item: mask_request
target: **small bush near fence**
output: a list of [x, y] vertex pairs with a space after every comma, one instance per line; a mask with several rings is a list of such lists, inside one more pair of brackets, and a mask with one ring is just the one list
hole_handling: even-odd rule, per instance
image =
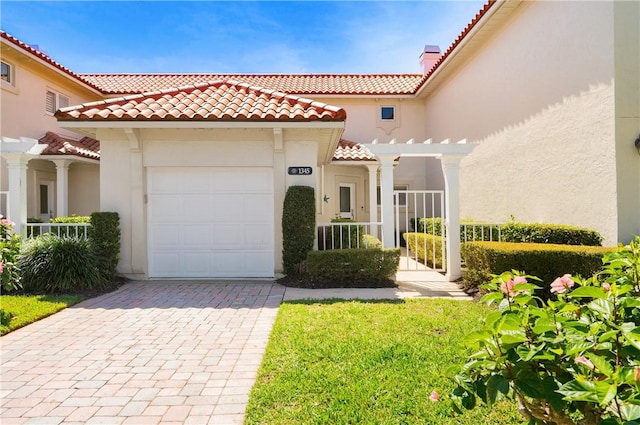
[[[318, 250], [331, 249], [365, 248], [365, 232], [364, 225], [350, 225], [346, 224], [338, 226], [322, 226], [318, 228]], [[330, 223], [356, 223], [353, 219], [333, 218]]]
[[552, 244], [578, 245], [595, 246], [601, 246], [603, 238], [597, 231], [589, 229], [557, 224], [533, 223], [528, 224], [524, 223], [513, 223], [505, 223], [501, 228], [502, 238], [503, 242], [547, 243]]
[[[506, 270], [526, 271], [530, 275], [538, 276], [543, 281], [540, 285], [546, 288], [554, 279], [567, 273], [576, 276], [589, 277], [601, 268], [603, 255], [607, 252], [615, 251], [615, 248], [605, 247], [579, 246], [552, 244], [518, 243], [498, 242], [484, 242], [469, 242], [462, 245], [461, 254], [466, 267], [463, 273], [463, 283], [466, 288], [476, 288], [491, 281], [493, 274], [499, 274]], [[545, 289], [544, 293], [548, 296], [549, 292]]]
[[71, 291], [79, 291], [104, 287], [106, 282], [100, 270], [100, 259], [93, 248], [91, 241], [83, 238], [60, 237], [55, 235], [46, 234], [37, 238], [29, 240], [23, 245], [23, 249], [19, 259], [20, 269], [22, 273], [22, 283], [25, 290], [29, 292], [60, 293], [67, 293]]
[[[72, 215], [70, 216], [57, 217], [50, 219], [50, 223], [67, 224], [88, 224], [92, 221], [90, 216], [80, 216]], [[80, 237], [84, 236], [84, 230], [77, 227], [53, 227], [48, 231], [59, 236]]]
[[[601, 246], [603, 238], [596, 230], [558, 224], [536, 223], [523, 223], [511, 222], [500, 225], [478, 223], [471, 221], [462, 221], [460, 227], [461, 242], [472, 241], [492, 241], [538, 243], [544, 243], [572, 245]], [[442, 235], [442, 221], [441, 217], [431, 218], [422, 217], [417, 219], [411, 219], [411, 226], [417, 232], [438, 235]]]
[[120, 245], [120, 239], [119, 216], [117, 212], [93, 212], [90, 217], [89, 237], [92, 242], [96, 253], [100, 260], [100, 268], [102, 275], [106, 280], [111, 281], [115, 276], [119, 259]]
[[312, 250], [315, 237], [315, 218], [316, 214], [315, 207], [315, 199], [314, 188], [307, 186], [292, 186], [288, 188], [283, 205], [282, 225], [283, 237], [283, 267], [285, 275], [292, 276], [301, 274], [302, 268], [308, 252]]
[[307, 253], [307, 272], [310, 280], [319, 286], [326, 287], [336, 286], [343, 287], [369, 287], [396, 286], [392, 279], [398, 269], [400, 254], [400, 249], [344, 249], [340, 250], [314, 251]]
[[426, 233], [420, 233], [413, 232], [409, 233], [404, 233], [403, 236], [408, 248], [412, 253], [416, 254], [419, 259], [424, 262], [427, 266], [437, 268], [442, 268], [443, 264], [442, 241], [442, 237]]

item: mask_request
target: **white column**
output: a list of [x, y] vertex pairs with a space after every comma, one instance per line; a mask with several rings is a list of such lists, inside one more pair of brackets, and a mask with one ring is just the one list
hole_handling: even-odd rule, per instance
[[[378, 222], [377, 203], [377, 176], [378, 164], [368, 164], [367, 168], [369, 172], [369, 221], [373, 223]], [[378, 225], [373, 225], [370, 230], [371, 234], [375, 237], [378, 237]]]
[[446, 249], [447, 261], [447, 267], [446, 276], [450, 282], [461, 278], [460, 232], [459, 191], [459, 168], [462, 155], [442, 155], [440, 159], [445, 181], [445, 206], [447, 237]]
[[27, 220], [27, 165], [29, 160], [32, 156], [27, 154], [19, 153], [13, 154], [5, 154], [2, 156], [6, 159], [8, 171], [9, 204], [10, 208], [8, 218], [15, 223], [14, 231], [18, 234], [22, 234], [22, 228]]
[[68, 194], [69, 192], [68, 187], [69, 183], [68, 174], [69, 167], [73, 161], [68, 159], [62, 159], [60, 160], [52, 160], [56, 167], [56, 215], [59, 217], [63, 217], [68, 215]]
[[385, 248], [391, 248], [395, 246], [394, 235], [393, 195], [393, 167], [394, 161], [397, 155], [377, 155], [380, 162], [381, 198], [381, 209], [383, 233], [382, 243]]

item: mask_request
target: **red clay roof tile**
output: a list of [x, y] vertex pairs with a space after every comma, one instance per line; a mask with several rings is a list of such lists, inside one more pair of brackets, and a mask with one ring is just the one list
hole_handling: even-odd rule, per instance
[[159, 74], [82, 74], [82, 78], [102, 88], [104, 94], [132, 94], [150, 91], [168, 87], [178, 87], [197, 84], [209, 81], [226, 80], [233, 80], [290, 94], [303, 95], [321, 94], [326, 95], [409, 95], [414, 94], [424, 77], [420, 74], [385, 74], [353, 75], [343, 74], [339, 75], [317, 74], [302, 75], [298, 74]]
[[[241, 121], [254, 120], [281, 121], [345, 121], [346, 113], [344, 109], [303, 98], [234, 81], [228, 81], [214, 81], [206, 83], [140, 94], [88, 103], [59, 110], [55, 115], [60, 121], [86, 120], [146, 120], [150, 121], [171, 120]], [[191, 107], [194, 103], [199, 106], [197, 110]]]
[[97, 140], [89, 137], [85, 137], [79, 140], [76, 140], [61, 136], [53, 132], [47, 132], [43, 137], [38, 140], [40, 144], [44, 144], [48, 145], [41, 154], [43, 155], [71, 155], [94, 159], [100, 159], [100, 142]]
[[375, 161], [375, 157], [367, 148], [356, 142], [350, 141], [342, 138], [339, 142], [333, 157], [333, 161]]

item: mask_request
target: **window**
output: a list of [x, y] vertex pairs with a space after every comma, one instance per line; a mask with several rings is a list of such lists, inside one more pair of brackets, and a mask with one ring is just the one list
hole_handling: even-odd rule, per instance
[[1, 63], [1, 70], [0, 74], [1, 80], [13, 85], [13, 67], [9, 64], [3, 61]]
[[[401, 207], [406, 207], [407, 205], [407, 194], [405, 193], [399, 193], [397, 197], [397, 205]], [[394, 185], [394, 191], [404, 191], [408, 190], [408, 185]], [[381, 205], [381, 195], [380, 186], [378, 186], [377, 189], [377, 205]], [[396, 206], [394, 203], [394, 207]]]
[[381, 119], [384, 120], [394, 120], [395, 118], [395, 107], [391, 106], [382, 106], [381, 109]]
[[53, 114], [59, 109], [64, 108], [69, 106], [71, 100], [67, 96], [48, 90], [46, 93], [46, 102], [45, 109], [47, 113]]

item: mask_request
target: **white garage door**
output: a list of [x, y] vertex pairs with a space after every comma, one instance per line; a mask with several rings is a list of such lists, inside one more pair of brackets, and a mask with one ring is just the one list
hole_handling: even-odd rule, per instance
[[150, 167], [148, 171], [148, 225], [149, 277], [199, 278], [222, 277], [274, 277], [273, 173], [271, 167]]

